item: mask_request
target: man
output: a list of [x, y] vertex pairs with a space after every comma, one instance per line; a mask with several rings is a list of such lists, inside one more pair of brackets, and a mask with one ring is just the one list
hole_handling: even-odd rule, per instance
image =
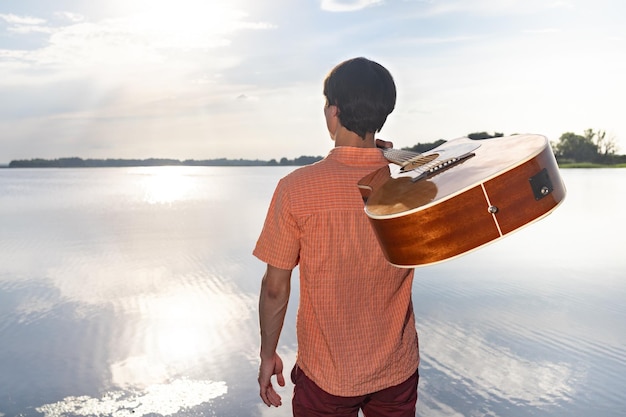
[[374, 136], [382, 127], [395, 106], [396, 90], [392, 76], [383, 66], [364, 58], [355, 58], [342, 63], [333, 69], [324, 81], [325, 117], [328, 130], [336, 145], [322, 161], [296, 170], [280, 180], [272, 199], [262, 232], [253, 253], [268, 266], [261, 285], [259, 307], [261, 338], [261, 361], [258, 379], [261, 397], [266, 405], [281, 406], [281, 398], [274, 389], [270, 378], [276, 374], [278, 384], [284, 386], [283, 363], [276, 350], [288, 303], [292, 270], [298, 264], [300, 269], [300, 292], [297, 322], [298, 354], [291, 376], [295, 386], [292, 404], [294, 416], [357, 416], [359, 409], [367, 416], [414, 416], [417, 394], [419, 353], [411, 295], [413, 270], [393, 267], [385, 259], [363, 209], [363, 200], [357, 185], [361, 178], [387, 164]]

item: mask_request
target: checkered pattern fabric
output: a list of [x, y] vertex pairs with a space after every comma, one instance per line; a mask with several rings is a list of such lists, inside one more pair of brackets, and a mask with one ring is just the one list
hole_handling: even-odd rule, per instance
[[357, 183], [363, 177], [388, 163], [378, 148], [335, 147], [321, 162], [295, 170], [280, 181], [273, 196], [262, 232], [253, 253], [262, 261], [282, 269], [300, 268], [300, 297], [297, 320], [298, 354], [297, 363], [310, 379], [330, 394], [341, 396], [356, 396], [374, 392], [403, 382], [415, 373], [419, 359], [417, 337], [411, 297], [413, 270], [393, 267], [385, 259], [364, 211], [363, 201]]

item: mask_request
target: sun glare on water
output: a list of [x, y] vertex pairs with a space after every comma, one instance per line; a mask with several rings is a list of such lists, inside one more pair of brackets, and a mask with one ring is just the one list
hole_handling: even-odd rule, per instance
[[195, 180], [192, 176], [188, 175], [178, 167], [159, 167], [157, 168], [151, 168], [147, 173], [143, 180], [144, 196], [144, 201], [153, 204], [167, 204], [186, 199], [191, 196], [196, 188]]

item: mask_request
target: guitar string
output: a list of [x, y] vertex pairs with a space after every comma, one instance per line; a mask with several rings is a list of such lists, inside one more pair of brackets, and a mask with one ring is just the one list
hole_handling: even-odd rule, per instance
[[409, 163], [417, 165], [424, 165], [428, 163], [437, 158], [437, 154], [426, 155], [418, 153], [413, 153], [413, 152], [395, 149], [385, 149], [384, 151], [385, 157], [391, 161], [400, 165], [408, 165]]

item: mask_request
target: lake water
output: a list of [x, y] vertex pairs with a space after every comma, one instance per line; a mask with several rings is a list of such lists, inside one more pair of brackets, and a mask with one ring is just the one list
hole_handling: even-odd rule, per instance
[[[285, 406], [269, 409], [260, 403], [256, 379], [258, 360], [257, 296], [264, 265], [251, 256], [275, 184], [291, 167], [158, 167], [115, 169], [0, 169], [0, 417], [25, 416], [289, 416], [291, 384], [281, 390]], [[552, 215], [498, 242], [460, 258], [416, 271], [414, 301], [422, 355], [418, 410], [420, 417], [626, 416], [626, 220], [626, 169], [562, 170], [569, 195]], [[295, 359], [295, 313], [298, 274], [279, 350], [289, 370]]]

